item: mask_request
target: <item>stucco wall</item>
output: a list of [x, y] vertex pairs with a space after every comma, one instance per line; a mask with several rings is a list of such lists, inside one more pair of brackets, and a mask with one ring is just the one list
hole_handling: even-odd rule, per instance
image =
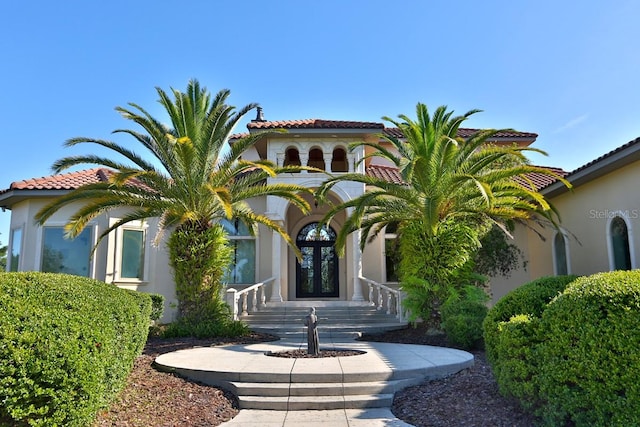
[[[146, 223], [147, 241], [145, 249], [145, 266], [146, 274], [143, 281], [129, 280], [117, 280], [114, 271], [117, 267], [116, 252], [118, 234], [112, 233], [103, 240], [97, 248], [92, 259], [90, 277], [129, 289], [152, 293], [159, 293], [165, 295], [165, 313], [163, 321], [169, 321], [174, 317], [175, 292], [164, 240], [159, 241], [157, 245], [151, 244], [157, 235], [157, 219], [151, 219]], [[12, 206], [11, 230], [22, 227], [23, 231], [19, 271], [37, 271], [41, 269], [43, 229], [34, 223], [33, 216], [51, 199], [34, 199], [20, 202]], [[103, 215], [91, 221], [89, 225], [93, 233], [93, 243], [97, 242], [97, 237], [108, 227], [110, 219], [121, 217], [125, 211], [117, 210], [107, 215]], [[71, 215], [76, 211], [79, 205], [73, 205], [61, 209], [48, 220], [45, 226], [63, 226]]]
[[[639, 268], [638, 256], [640, 252], [640, 194], [638, 184], [640, 180], [640, 169], [637, 162], [616, 170], [549, 199], [560, 212], [562, 230], [568, 238], [568, 246], [569, 272], [578, 275], [587, 275], [611, 270], [608, 230], [612, 219], [617, 215], [624, 218], [628, 227], [632, 267]], [[527, 256], [527, 269], [514, 272], [510, 278], [492, 278], [493, 301], [495, 301], [512, 289], [534, 279], [555, 274], [553, 254], [553, 239], [556, 232], [550, 226], [542, 230], [543, 240], [531, 231], [525, 231], [523, 227], [517, 227], [515, 242]]]

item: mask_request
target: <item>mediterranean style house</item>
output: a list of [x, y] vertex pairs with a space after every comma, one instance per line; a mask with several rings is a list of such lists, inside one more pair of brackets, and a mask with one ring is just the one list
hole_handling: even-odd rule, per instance
[[[103, 240], [92, 253], [98, 235], [124, 215], [124, 211], [112, 211], [97, 218], [74, 240], [64, 239], [63, 227], [77, 206], [58, 211], [43, 227], [35, 224], [33, 215], [51, 200], [84, 184], [108, 180], [111, 171], [103, 167], [15, 182], [0, 193], [0, 207], [11, 210], [8, 270], [64, 272], [91, 277], [125, 288], [163, 294], [166, 299], [165, 321], [171, 319], [176, 300], [166, 245], [158, 238], [158, 218], [124, 225]], [[390, 242], [396, 237], [391, 229], [370, 243], [361, 252], [358, 232], [349, 236], [344, 256], [338, 257], [334, 248], [335, 235], [346, 219], [343, 212], [318, 234], [317, 225], [327, 210], [327, 206], [317, 205], [309, 198], [313, 211], [305, 215], [282, 199], [270, 196], [250, 201], [254, 210], [265, 213], [284, 227], [304, 255], [300, 263], [281, 237], [262, 227], [253, 238], [240, 223], [225, 223], [234, 252], [234, 261], [226, 279], [228, 285], [239, 289], [268, 279], [271, 284], [267, 300], [272, 302], [295, 301], [331, 301], [360, 302], [372, 297], [364, 291], [363, 278], [379, 283], [395, 283], [394, 268]], [[632, 268], [636, 266], [633, 232], [640, 211], [633, 185], [637, 179], [633, 164], [637, 160], [640, 143], [635, 141], [566, 176], [575, 186], [573, 193], [544, 176], [530, 178], [560, 210], [567, 231], [556, 235], [548, 230], [542, 232], [545, 241], [526, 227], [517, 228], [514, 237], [528, 261], [526, 267], [515, 272], [508, 278], [491, 278], [494, 300], [516, 286], [543, 275], [570, 273], [583, 274], [616, 268]], [[268, 159], [280, 165], [309, 165], [332, 174], [354, 172], [400, 181], [397, 169], [377, 158], [368, 158], [364, 146], [350, 152], [348, 144], [358, 141], [379, 141], [381, 133], [402, 137], [398, 128], [386, 128], [383, 123], [327, 120], [265, 121], [259, 109], [258, 117], [247, 125], [248, 133], [284, 128], [287, 132], [266, 135], [242, 157], [248, 160]], [[290, 182], [316, 189], [326, 177], [323, 173], [302, 172], [269, 178], [276, 182]], [[367, 191], [363, 184], [342, 182], [334, 187], [328, 199], [336, 203], [349, 200]], [[538, 136], [533, 133], [507, 131], [496, 134], [491, 143], [529, 146]], [[476, 130], [460, 129], [460, 136], [468, 136]]]

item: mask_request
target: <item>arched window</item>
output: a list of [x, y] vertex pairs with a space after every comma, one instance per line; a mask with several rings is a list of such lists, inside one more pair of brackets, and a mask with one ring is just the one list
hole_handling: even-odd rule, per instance
[[301, 162], [298, 150], [293, 147], [291, 147], [286, 150], [285, 155], [283, 166], [301, 166]]
[[631, 257], [629, 242], [629, 232], [626, 221], [621, 216], [616, 216], [611, 221], [609, 226], [610, 246], [610, 250], [611, 266], [613, 270], [629, 270], [632, 268]]
[[554, 238], [553, 243], [554, 266], [556, 275], [565, 275], [570, 274], [569, 261], [567, 246], [567, 240], [565, 235], [561, 232], [557, 232]]
[[322, 150], [318, 148], [314, 148], [310, 150], [309, 154], [308, 167], [314, 167], [320, 169], [324, 171], [325, 169], [324, 155]]
[[331, 172], [348, 172], [348, 165], [346, 152], [343, 148], [339, 147], [333, 150], [331, 165]]

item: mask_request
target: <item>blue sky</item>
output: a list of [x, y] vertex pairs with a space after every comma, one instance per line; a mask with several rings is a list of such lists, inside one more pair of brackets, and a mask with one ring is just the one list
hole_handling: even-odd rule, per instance
[[[0, 55], [2, 149], [0, 153], [0, 188], [6, 189], [13, 181], [49, 175], [51, 163], [63, 156], [89, 152], [89, 146], [64, 150], [64, 141], [77, 135], [111, 139], [111, 130], [129, 126], [113, 109], [132, 101], [161, 116], [154, 87], [185, 89], [189, 78], [196, 78], [213, 92], [223, 88], [231, 89], [230, 103], [239, 106], [258, 101], [268, 120], [315, 118], [378, 121], [383, 116], [412, 115], [418, 101], [433, 108], [445, 104], [460, 114], [475, 108], [484, 110], [466, 123], [467, 127], [511, 128], [540, 134], [535, 146], [548, 152], [549, 158], [533, 157], [534, 163], [573, 169], [640, 135], [640, 25], [640, 2], [631, 0], [601, 1], [393, 1], [230, 1], [54, 1], [4, 1], [0, 6]], [[0, 213], [0, 243], [8, 242], [9, 212]], [[128, 139], [112, 138], [126, 146]]]

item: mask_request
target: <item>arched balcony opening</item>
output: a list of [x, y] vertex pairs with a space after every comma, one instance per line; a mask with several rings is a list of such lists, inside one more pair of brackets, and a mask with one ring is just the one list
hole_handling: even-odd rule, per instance
[[318, 148], [314, 148], [310, 150], [309, 155], [308, 166], [320, 169], [324, 171], [325, 167], [324, 155], [322, 150]]
[[331, 172], [348, 172], [348, 164], [346, 151], [342, 147], [338, 147], [333, 150], [331, 165]]
[[283, 166], [301, 166], [301, 162], [300, 157], [298, 150], [294, 147], [291, 147], [286, 150], [284, 159]]

